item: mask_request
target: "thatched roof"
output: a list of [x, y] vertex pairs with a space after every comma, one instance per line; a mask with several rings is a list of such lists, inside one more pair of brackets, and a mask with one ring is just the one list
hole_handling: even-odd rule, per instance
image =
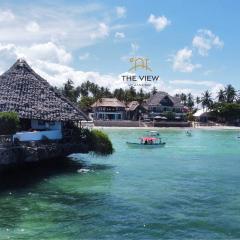
[[165, 97], [169, 97], [168, 98], [172, 103], [174, 107], [184, 107], [182, 103], [181, 104], [181, 99], [177, 97], [173, 97], [168, 94], [169, 93], [163, 92], [161, 92], [161, 91], [151, 95], [149, 99], [147, 99], [145, 104], [148, 106], [153, 106], [162, 105], [161, 102]]
[[34, 72], [32, 68], [27, 63], [27, 62], [21, 59], [16, 62], [10, 69], [0, 76], [0, 112], [8, 112], [13, 111], [18, 113], [20, 118], [27, 119], [34, 119], [50, 121], [72, 121], [87, 120], [88, 118], [82, 111], [58, 92], [44, 79]]
[[129, 111], [133, 111], [140, 105], [138, 101], [131, 101], [131, 102], [127, 104], [127, 110]]
[[126, 107], [124, 103], [120, 101], [116, 98], [102, 98], [98, 100], [93, 104], [92, 105], [91, 107], [93, 108], [96, 107], [124, 107], [124, 108]]

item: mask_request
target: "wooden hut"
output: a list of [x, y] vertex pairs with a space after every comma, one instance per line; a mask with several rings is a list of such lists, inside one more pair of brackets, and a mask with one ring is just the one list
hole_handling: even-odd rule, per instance
[[19, 116], [21, 123], [21, 131], [14, 136], [21, 141], [41, 140], [43, 136], [53, 140], [62, 138], [63, 136], [64, 127], [73, 123], [78, 124], [83, 120], [88, 120], [88, 117], [76, 106], [55, 89], [44, 79], [40, 76], [29, 66], [25, 60], [19, 59], [11, 68], [0, 76], [0, 112], [16, 112]]

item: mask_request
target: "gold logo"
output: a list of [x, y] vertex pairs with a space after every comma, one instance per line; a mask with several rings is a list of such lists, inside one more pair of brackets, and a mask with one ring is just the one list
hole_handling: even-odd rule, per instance
[[128, 70], [131, 71], [135, 71], [139, 68], [144, 69], [147, 71], [152, 71], [152, 70], [148, 65], [148, 60], [150, 59], [139, 57], [133, 57], [128, 60], [132, 63], [133, 63], [133, 66]]

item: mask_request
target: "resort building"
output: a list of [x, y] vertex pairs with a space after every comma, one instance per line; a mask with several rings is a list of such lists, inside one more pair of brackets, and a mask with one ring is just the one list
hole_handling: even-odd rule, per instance
[[138, 101], [131, 101], [131, 102], [127, 104], [126, 109], [126, 118], [129, 120], [139, 120], [140, 117], [141, 119], [142, 114], [145, 113], [146, 110], [145, 109]]
[[148, 118], [154, 119], [157, 120], [168, 120], [170, 114], [173, 119], [170, 120], [184, 120], [186, 116], [186, 114], [188, 110], [181, 102], [180, 98], [170, 96], [168, 93], [164, 92], [158, 92], [150, 96], [150, 98], [145, 101], [144, 106], [146, 109], [148, 114]]
[[20, 141], [30, 141], [46, 139], [53, 140], [58, 140], [63, 138], [64, 130], [72, 124], [80, 124], [82, 120], [88, 120], [88, 117], [77, 107], [56, 90], [44, 79], [31, 69], [25, 60], [18, 60], [10, 69], [0, 76], [0, 112], [16, 112], [20, 119], [21, 131], [14, 135], [14, 139], [18, 139]]
[[96, 120], [121, 120], [125, 119], [126, 115], [125, 107], [126, 107], [124, 103], [115, 98], [102, 98], [98, 100], [91, 106], [93, 110], [93, 118]]

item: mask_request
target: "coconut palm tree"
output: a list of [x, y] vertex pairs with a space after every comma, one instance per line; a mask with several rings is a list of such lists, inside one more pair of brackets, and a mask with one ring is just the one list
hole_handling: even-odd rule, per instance
[[182, 102], [184, 106], [186, 106], [187, 96], [187, 95], [183, 93], [182, 92], [180, 96], [181, 102]]
[[187, 94], [187, 99], [186, 104], [188, 108], [192, 110], [192, 109], [194, 105], [194, 99], [192, 94], [190, 93]]
[[225, 97], [227, 102], [229, 103], [233, 103], [237, 96], [237, 92], [234, 87], [230, 84], [228, 85], [227, 85], [224, 91], [225, 93]]
[[206, 91], [203, 93], [202, 92], [202, 96], [201, 100], [203, 108], [205, 108], [205, 107], [209, 109], [213, 104], [213, 102], [211, 94], [208, 90]]
[[156, 89], [155, 85], [151, 91], [152, 94], [156, 94], [157, 92], [157, 87]]
[[221, 89], [220, 89], [217, 96], [218, 100], [218, 102], [225, 102], [226, 98], [225, 97], [225, 91]]
[[201, 98], [198, 96], [196, 98], [197, 107], [198, 109], [198, 105], [201, 103]]

